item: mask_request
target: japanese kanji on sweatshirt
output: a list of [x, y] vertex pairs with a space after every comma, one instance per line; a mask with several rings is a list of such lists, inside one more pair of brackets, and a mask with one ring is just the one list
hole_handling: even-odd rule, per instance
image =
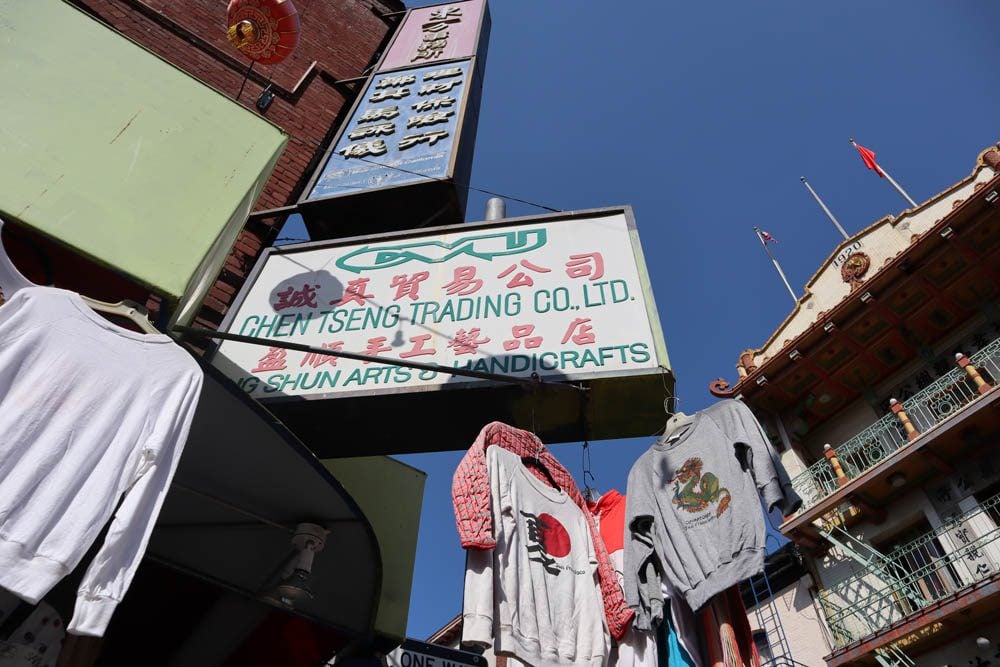
[[[489, 490], [486, 452], [493, 447], [501, 448], [519, 455], [537, 459], [541, 467], [584, 513], [587, 520], [598, 564], [598, 570], [607, 624], [612, 636], [620, 639], [626, 631], [633, 616], [632, 610], [628, 608], [614, 568], [600, 534], [599, 527], [586, 506], [586, 502], [572, 476], [548, 450], [535, 434], [500, 422], [492, 422], [483, 427], [456, 469], [453, 477], [452, 494], [457, 529], [464, 549], [490, 549], [496, 545], [493, 533], [493, 515]], [[542, 474], [539, 468], [531, 467], [532, 471]]]
[[726, 400], [694, 415], [692, 420], [665, 439], [659, 440], [634, 463], [628, 478], [626, 518], [629, 530], [625, 556], [625, 578], [626, 598], [636, 613], [635, 624], [643, 629], [662, 617], [661, 577], [696, 610], [713, 596], [763, 570], [766, 532], [761, 500], [768, 511], [779, 506], [784, 514], [792, 514], [802, 502], [791, 487], [789, 478], [756, 418], [741, 401]]
[[203, 380], [201, 369], [191, 356], [166, 335], [136, 333], [109, 322], [89, 308], [78, 294], [62, 289], [33, 285], [17, 271], [0, 245], [0, 428], [0, 587], [36, 605], [58, 581], [77, 566], [104, 526], [111, 520], [104, 542], [85, 572], [68, 632], [100, 637], [133, 578], [185, 444]]
[[497, 654], [510, 655], [533, 667], [604, 667], [611, 639], [605, 625], [601, 591], [597, 577], [597, 560], [586, 516], [563, 489], [555, 489], [528, 472], [518, 455], [498, 447], [490, 447], [486, 453], [496, 546], [488, 550], [468, 550], [463, 609], [463, 642], [492, 647]]

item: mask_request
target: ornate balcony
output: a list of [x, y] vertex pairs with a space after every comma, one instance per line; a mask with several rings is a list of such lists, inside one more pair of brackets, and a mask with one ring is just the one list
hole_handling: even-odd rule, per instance
[[839, 446], [825, 449], [825, 457], [794, 478], [791, 484], [804, 500], [799, 514], [803, 514], [853, 480], [857, 479], [918, 439], [930, 437], [937, 428], [987, 394], [995, 392], [1000, 375], [1000, 339], [996, 339], [970, 358], [958, 357], [959, 365], [901, 404], [893, 402], [893, 411]]
[[948, 517], [942, 525], [883, 555], [867, 547], [854, 550], [848, 543], [844, 551], [854, 551], [854, 560], [863, 563], [852, 576], [818, 593], [836, 646], [828, 665], [847, 664], [890, 644], [904, 648], [931, 640], [937, 631], [934, 626], [947, 616], [958, 611], [970, 618], [996, 608], [1000, 590], [1000, 494], [996, 494], [968, 511]]

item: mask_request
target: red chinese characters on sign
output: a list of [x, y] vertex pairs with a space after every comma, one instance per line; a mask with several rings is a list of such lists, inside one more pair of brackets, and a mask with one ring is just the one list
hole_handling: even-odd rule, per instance
[[476, 268], [472, 266], [455, 267], [454, 276], [452, 281], [444, 285], [445, 292], [449, 295], [456, 295], [465, 296], [474, 293], [483, 287], [483, 280], [476, 277]]
[[250, 371], [251, 373], [268, 372], [286, 369], [286, 361], [287, 351], [279, 347], [269, 347], [267, 352], [258, 360], [257, 366]]
[[[384, 344], [388, 338], [384, 336], [370, 338], [363, 353], [370, 356], [377, 356], [379, 353], [391, 351], [391, 347]], [[367, 360], [362, 362], [364, 364], [368, 364], [372, 362]]]
[[592, 318], [575, 318], [566, 331], [561, 341], [562, 344], [566, 344], [571, 339], [575, 345], [583, 345], [595, 342], [596, 337], [592, 330], [592, 326], [588, 324]]
[[400, 358], [409, 358], [417, 356], [433, 355], [436, 353], [436, 349], [423, 347], [432, 338], [432, 334], [422, 334], [408, 338], [409, 342], [414, 344], [410, 350], [399, 353]]
[[429, 272], [425, 271], [421, 271], [408, 276], [405, 274], [393, 276], [390, 287], [396, 288], [396, 293], [392, 300], [396, 301], [404, 297], [408, 297], [412, 300], [416, 300], [419, 298], [418, 291], [420, 283], [429, 277]]
[[313, 308], [318, 308], [315, 298], [319, 285], [314, 285], [304, 284], [300, 290], [296, 290], [293, 286], [289, 286], [284, 290], [276, 294], [278, 300], [274, 303], [273, 307], [275, 311], [279, 311], [288, 308], [308, 307]]
[[[305, 354], [300, 362], [300, 367], [308, 365], [315, 369], [325, 364], [336, 366], [337, 362], [337, 357], [328, 355], [324, 355], [314, 352], [309, 352]], [[344, 345], [344, 341], [337, 341], [330, 343], [322, 343], [321, 348], [336, 351], [341, 351]]]
[[535, 325], [529, 324], [523, 325], [514, 325], [512, 328], [512, 339], [503, 342], [503, 348], [507, 351], [518, 349], [523, 341], [525, 348], [530, 349], [536, 348], [540, 346], [543, 340], [542, 336], [534, 336], [530, 335], [534, 332]]
[[469, 330], [459, 329], [448, 343], [448, 347], [453, 348], [456, 356], [464, 354], [476, 354], [479, 346], [491, 341], [488, 337], [483, 338], [479, 338], [481, 332], [480, 328], [476, 327]]
[[585, 277], [592, 281], [599, 279], [604, 276], [604, 262], [603, 257], [600, 252], [594, 252], [592, 253], [576, 254], [570, 255], [570, 260], [565, 264], [566, 268], [566, 274], [573, 279]]
[[[507, 283], [507, 288], [513, 288], [525, 286], [530, 287], [534, 285], [533, 279], [526, 272], [520, 271]], [[539, 273], [549, 273], [551, 269], [535, 265], [525, 260], [521, 260], [520, 265], [532, 271]], [[509, 267], [497, 276], [499, 278], [504, 278], [511, 273], [518, 267], [514, 264]]]
[[339, 306], [350, 302], [354, 302], [361, 306], [365, 305], [367, 299], [374, 298], [374, 295], [365, 293], [370, 278], [360, 278], [349, 281], [345, 289], [342, 298], [338, 301], [330, 301], [330, 304]]

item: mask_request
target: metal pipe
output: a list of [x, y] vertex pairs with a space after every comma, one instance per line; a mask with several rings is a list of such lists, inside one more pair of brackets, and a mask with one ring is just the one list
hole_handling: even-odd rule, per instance
[[294, 535], [294, 527], [281, 524], [268, 518], [249, 510], [242, 508], [222, 499], [194, 488], [187, 486], [179, 482], [175, 481], [171, 483], [171, 488], [176, 488], [190, 494], [195, 495], [231, 510], [249, 517], [261, 523], [284, 531]]
[[486, 201], [485, 220], [488, 221], [493, 221], [500, 220], [506, 217], [506, 206], [504, 198], [492, 197]]
[[256, 211], [251, 212], [247, 217], [247, 220], [263, 219], [298, 213], [300, 212], [297, 204], [275, 208]]
[[585, 386], [567, 383], [543, 383], [540, 378], [527, 379], [518, 377], [410, 361], [334, 350], [302, 344], [264, 338], [225, 333], [207, 329], [177, 325], [172, 328], [174, 332], [206, 338], [223, 340], [286, 349], [355, 360], [443, 373], [447, 374], [532, 387], [544, 386], [558, 388], [565, 388], [583, 392], [590, 390]]

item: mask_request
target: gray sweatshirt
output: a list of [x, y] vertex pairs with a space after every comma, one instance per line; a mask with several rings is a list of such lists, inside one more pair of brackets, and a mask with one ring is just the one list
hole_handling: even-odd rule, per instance
[[776, 505], [787, 515], [795, 511], [801, 502], [777, 456], [749, 408], [737, 400], [726, 400], [694, 415], [693, 421], [665, 440], [661, 439], [639, 458], [630, 471], [627, 490], [625, 563], [624, 572], [626, 600], [636, 613], [635, 625], [644, 630], [662, 618], [661, 579], [674, 594], [682, 595], [695, 611], [714, 595], [763, 570], [766, 532], [760, 498], [769, 512]]

